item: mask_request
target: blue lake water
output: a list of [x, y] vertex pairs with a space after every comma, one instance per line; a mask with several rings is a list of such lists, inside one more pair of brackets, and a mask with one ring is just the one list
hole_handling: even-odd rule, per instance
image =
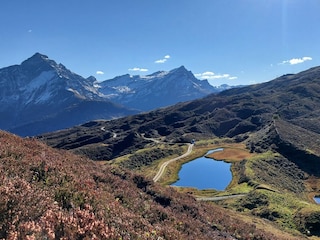
[[[203, 156], [192, 161], [182, 165], [182, 167], [179, 173], [179, 180], [171, 185], [173, 186], [188, 187], [193, 187], [201, 190], [204, 189], [209, 189], [224, 190], [232, 180], [232, 174], [230, 170], [231, 164], [222, 161], [218, 161], [210, 158], [207, 158]], [[220, 151], [224, 149], [216, 149], [208, 152], [207, 154], [211, 153], [215, 151]]]
[[314, 197], [315, 202], [318, 204], [320, 204], [320, 197]]

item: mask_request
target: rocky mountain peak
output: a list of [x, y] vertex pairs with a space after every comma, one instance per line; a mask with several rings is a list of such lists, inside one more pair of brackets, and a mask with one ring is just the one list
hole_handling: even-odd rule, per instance
[[23, 61], [21, 65], [24, 66], [35, 66], [41, 64], [55, 63], [54, 61], [49, 59], [48, 56], [38, 53], [35, 53], [34, 55], [27, 59], [28, 60]]
[[96, 82], [97, 80], [94, 76], [90, 76], [86, 79], [90, 82]]
[[185, 81], [198, 82], [198, 80], [194, 75], [192, 72], [185, 68], [185, 66], [181, 65], [183, 66], [181, 66], [170, 71], [169, 74], [173, 76], [178, 79], [184, 80]]
[[182, 66], [181, 66], [177, 68], [172, 70], [172, 72], [191, 72], [187, 70], [183, 64]]
[[33, 75], [34, 77], [38, 75], [42, 72], [54, 70], [61, 68], [61, 66], [57, 64], [54, 60], [49, 59], [48, 56], [39, 53], [35, 53], [33, 56], [22, 62], [20, 66], [21, 66], [22, 71], [28, 72], [28, 73]]

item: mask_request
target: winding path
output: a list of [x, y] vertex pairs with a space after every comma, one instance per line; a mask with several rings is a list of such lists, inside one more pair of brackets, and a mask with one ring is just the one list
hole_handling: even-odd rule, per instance
[[[110, 132], [106, 130], [105, 127], [101, 127], [100, 130], [104, 132]], [[117, 134], [113, 132], [111, 132], [113, 136], [113, 138], [116, 138], [117, 136]]]
[[161, 177], [164, 172], [164, 171], [167, 166], [167, 165], [171, 163], [187, 156], [192, 152], [192, 147], [193, 149], [194, 144], [190, 144], [189, 142], [188, 147], [188, 148], [187, 152], [182, 155], [179, 156], [173, 159], [171, 159], [165, 162], [161, 165], [159, 170], [153, 179], [154, 182], [157, 182]]

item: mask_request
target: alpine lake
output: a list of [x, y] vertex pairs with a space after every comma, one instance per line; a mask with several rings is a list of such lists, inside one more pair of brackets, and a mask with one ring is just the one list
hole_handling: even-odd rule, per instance
[[172, 184], [171, 186], [185, 187], [189, 187], [196, 188], [200, 190], [209, 189], [214, 189], [219, 191], [223, 191], [228, 186], [232, 179], [232, 174], [230, 169], [231, 163], [220, 161], [210, 158], [205, 157], [214, 152], [223, 151], [223, 148], [218, 148], [213, 150], [208, 151], [204, 156], [197, 158], [187, 163], [183, 164], [179, 173], [179, 180]]

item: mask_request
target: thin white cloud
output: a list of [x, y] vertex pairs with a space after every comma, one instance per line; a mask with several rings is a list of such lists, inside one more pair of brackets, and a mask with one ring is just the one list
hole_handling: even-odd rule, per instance
[[164, 63], [169, 59], [172, 57], [169, 55], [165, 55], [167, 56], [163, 56], [165, 57], [161, 59], [155, 61], [155, 63], [159, 64], [163, 64]]
[[166, 59], [158, 59], [160, 60], [156, 60], [155, 63], [162, 64], [166, 62], [168, 60]]
[[210, 72], [208, 71], [203, 73], [199, 75], [203, 77], [205, 76], [210, 78], [211, 77], [215, 76], [215, 73], [214, 72]]
[[96, 74], [99, 75], [104, 75], [104, 72], [102, 71], [96, 71]]
[[300, 58], [293, 58], [289, 60], [282, 61], [280, 64], [288, 64], [293, 65], [302, 63], [306, 61], [311, 61], [312, 59], [312, 57], [304, 57]]
[[209, 71], [205, 71], [207, 72], [195, 74], [195, 78], [196, 77], [203, 80], [205, 79], [210, 80], [219, 79], [223, 79], [234, 80], [238, 78], [234, 76], [232, 76], [229, 74], [214, 74], [216, 73]]
[[136, 67], [128, 69], [129, 71], [142, 72], [146, 72], [149, 70], [145, 68], [141, 68]]

